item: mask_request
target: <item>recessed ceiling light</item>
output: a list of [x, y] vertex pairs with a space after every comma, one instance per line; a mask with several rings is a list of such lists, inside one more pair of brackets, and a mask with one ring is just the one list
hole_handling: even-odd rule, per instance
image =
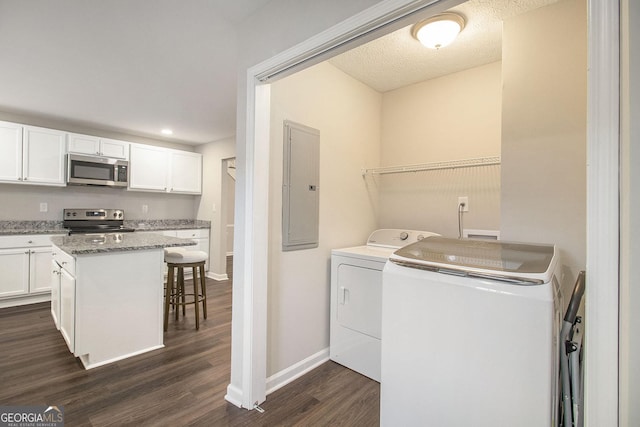
[[172, 135], [173, 133], [174, 132], [170, 129], [166, 128], [161, 130], [161, 133], [165, 135]]
[[412, 35], [417, 39], [425, 46], [434, 49], [438, 49], [447, 45], [454, 41], [458, 34], [465, 27], [465, 21], [463, 17], [454, 13], [443, 13], [429, 18], [414, 25], [412, 29]]

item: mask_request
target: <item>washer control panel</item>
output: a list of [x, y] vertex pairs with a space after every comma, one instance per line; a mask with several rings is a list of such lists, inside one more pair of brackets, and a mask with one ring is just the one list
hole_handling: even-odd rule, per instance
[[380, 229], [374, 231], [369, 237], [367, 241], [367, 246], [373, 246], [395, 248], [400, 248], [423, 239], [430, 236], [439, 236], [439, 234], [426, 231], [399, 229]]

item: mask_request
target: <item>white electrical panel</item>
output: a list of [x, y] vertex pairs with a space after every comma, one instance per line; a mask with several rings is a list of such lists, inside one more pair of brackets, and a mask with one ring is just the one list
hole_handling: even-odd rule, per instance
[[319, 215], [319, 152], [320, 134], [318, 130], [289, 121], [284, 121], [284, 128], [283, 191], [283, 236], [282, 250], [287, 251], [314, 248], [318, 246]]

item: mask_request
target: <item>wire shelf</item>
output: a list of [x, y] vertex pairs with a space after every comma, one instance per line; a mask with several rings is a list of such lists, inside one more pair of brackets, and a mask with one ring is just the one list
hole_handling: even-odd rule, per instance
[[376, 168], [362, 169], [362, 176], [371, 175], [380, 175], [404, 173], [427, 171], [433, 170], [452, 169], [464, 168], [494, 165], [500, 165], [501, 161], [500, 156], [492, 156], [494, 157], [489, 157], [466, 159], [441, 162], [437, 162], [411, 165], [395, 166]]

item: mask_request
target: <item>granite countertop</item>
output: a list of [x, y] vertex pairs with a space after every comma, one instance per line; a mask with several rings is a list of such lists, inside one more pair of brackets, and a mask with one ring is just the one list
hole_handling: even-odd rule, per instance
[[68, 254], [75, 255], [102, 253], [118, 251], [131, 251], [151, 249], [156, 249], [169, 247], [192, 246], [197, 244], [192, 240], [152, 234], [120, 233], [107, 233], [105, 234], [80, 234], [68, 236], [58, 236], [50, 238], [53, 244]]
[[62, 225], [62, 221], [0, 221], [0, 235], [15, 235], [38, 234], [67, 234], [68, 231]]
[[[68, 230], [64, 228], [62, 221], [0, 221], [0, 235], [18, 235], [41, 234], [67, 234]], [[136, 231], [156, 231], [180, 229], [210, 229], [210, 221], [181, 219], [183, 220], [125, 220], [125, 226], [136, 229]]]

